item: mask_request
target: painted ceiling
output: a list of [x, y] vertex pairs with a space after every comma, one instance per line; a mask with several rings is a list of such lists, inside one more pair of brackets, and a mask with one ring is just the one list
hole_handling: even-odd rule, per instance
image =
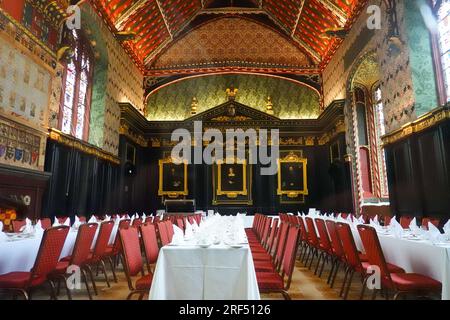
[[152, 66], [158, 69], [179, 66], [192, 66], [199, 67], [205, 63], [212, 64], [224, 61], [238, 61], [243, 64], [256, 66], [261, 65], [266, 65], [298, 67], [307, 67], [312, 65], [311, 59], [301, 50], [287, 39], [271, 29], [253, 21], [234, 17], [225, 17], [206, 24], [185, 35], [182, 39], [170, 46], [167, 51], [156, 60]]
[[375, 83], [380, 80], [380, 73], [378, 61], [376, 53], [371, 53], [366, 56], [359, 66], [352, 80], [353, 84], [357, 83], [365, 86], [369, 91]]
[[267, 99], [270, 95], [273, 105], [274, 115], [282, 119], [316, 119], [320, 113], [320, 98], [317, 91], [303, 84], [276, 77], [259, 75], [237, 74], [221, 74], [187, 78], [164, 87], [150, 94], [147, 100], [147, 119], [151, 121], [184, 120], [191, 116], [190, 112], [193, 98], [198, 98], [197, 114], [227, 102], [226, 90], [232, 86], [239, 90], [235, 101], [264, 112], [266, 111]]
[[319, 65], [331, 57], [341, 40], [323, 36], [324, 30], [338, 28], [348, 28], [366, 1], [362, 0], [189, 0], [90, 0], [109, 24], [112, 30], [116, 32], [132, 32], [137, 33], [135, 39], [124, 44], [135, 60], [143, 66], [148, 67], [154, 64], [155, 60], [175, 42], [181, 39], [183, 35], [204, 24], [219, 17], [235, 16], [254, 20], [271, 28], [285, 37], [308, 57], [314, 64]]

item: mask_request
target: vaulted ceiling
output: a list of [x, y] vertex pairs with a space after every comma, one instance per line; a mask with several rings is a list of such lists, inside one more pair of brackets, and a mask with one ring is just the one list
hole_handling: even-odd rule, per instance
[[296, 46], [313, 66], [322, 67], [326, 64], [342, 40], [338, 38], [323, 36], [326, 30], [343, 28], [348, 29], [351, 25], [366, 1], [362, 0], [93, 0], [91, 1], [115, 33], [136, 33], [135, 39], [123, 43], [135, 60], [144, 70], [152, 68], [159, 57], [167, 51], [175, 43], [193, 30], [219, 18], [239, 17], [254, 21], [276, 32]]

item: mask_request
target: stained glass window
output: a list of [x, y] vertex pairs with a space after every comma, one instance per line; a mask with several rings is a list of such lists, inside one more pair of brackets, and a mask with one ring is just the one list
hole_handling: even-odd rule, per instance
[[384, 106], [382, 100], [382, 91], [380, 87], [381, 86], [377, 86], [374, 91], [375, 112], [375, 116], [377, 135], [377, 144], [379, 159], [378, 159], [380, 170], [380, 179], [382, 191], [383, 196], [388, 194], [387, 174], [386, 163], [386, 159], [384, 149], [382, 145], [381, 137], [386, 134], [386, 129], [384, 113]]
[[62, 103], [61, 122], [61, 131], [74, 136], [79, 139], [86, 140], [88, 135], [89, 115], [89, 108], [91, 96], [89, 88], [92, 82], [92, 52], [88, 43], [81, 34], [74, 30], [65, 35], [71, 45], [70, 46], [73, 50], [72, 55], [67, 64], [65, 72], [65, 79], [64, 94]]
[[450, 101], [450, 0], [442, 0], [439, 7], [437, 11], [438, 22], [439, 38], [442, 68], [446, 91], [447, 101]]

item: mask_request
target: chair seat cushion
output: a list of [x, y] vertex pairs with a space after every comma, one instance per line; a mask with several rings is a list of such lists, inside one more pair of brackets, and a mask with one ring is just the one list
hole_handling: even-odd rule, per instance
[[137, 290], [150, 290], [151, 284], [152, 284], [153, 274], [149, 274], [142, 277], [136, 281], [136, 285], [135, 285]]
[[283, 280], [279, 274], [275, 272], [257, 272], [256, 275], [259, 289], [262, 290], [281, 290], [284, 288], [284, 284]]
[[64, 274], [69, 266], [70, 261], [63, 261], [61, 260], [57, 265], [54, 271], [54, 273], [60, 274]]
[[252, 252], [252, 256], [254, 261], [261, 260], [269, 260], [269, 261], [273, 258], [267, 253], [255, 253], [253, 254]]
[[[31, 272], [12, 272], [6, 274], [0, 275], [0, 288], [24, 288], [28, 285], [31, 276]], [[46, 276], [40, 276], [35, 278], [31, 282], [30, 287], [36, 286], [41, 284], [46, 281]]]
[[422, 291], [420, 290], [429, 291], [442, 291], [442, 286], [441, 282], [435, 280], [427, 276], [415, 273], [391, 273], [391, 279], [397, 290], [402, 291]]
[[272, 262], [271, 261], [261, 260], [259, 261], [254, 261], [254, 265], [256, 273], [257, 272], [274, 272], [275, 270], [275, 268]]
[[[387, 267], [389, 272], [392, 273], [405, 273], [405, 270], [402, 268], [393, 264], [387, 263]], [[368, 267], [372, 265], [368, 262], [362, 262], [362, 265], [365, 271]]]

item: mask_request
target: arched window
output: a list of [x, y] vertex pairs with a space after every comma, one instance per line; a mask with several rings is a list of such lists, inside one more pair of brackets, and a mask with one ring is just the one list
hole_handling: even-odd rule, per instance
[[66, 32], [65, 38], [68, 45], [73, 51], [67, 63], [64, 76], [63, 98], [60, 116], [60, 128], [62, 132], [72, 135], [79, 139], [87, 140], [89, 131], [89, 123], [91, 95], [93, 65], [93, 58], [92, 49], [82, 33], [78, 30], [71, 30]]
[[387, 171], [386, 166], [386, 159], [384, 149], [382, 143], [381, 137], [386, 134], [386, 129], [384, 113], [384, 106], [382, 100], [382, 93], [381, 89], [379, 85], [374, 87], [373, 97], [375, 112], [375, 122], [376, 120], [375, 128], [377, 132], [377, 139], [378, 155], [379, 159], [378, 160], [380, 171], [380, 179], [381, 195], [384, 197], [388, 197]]

